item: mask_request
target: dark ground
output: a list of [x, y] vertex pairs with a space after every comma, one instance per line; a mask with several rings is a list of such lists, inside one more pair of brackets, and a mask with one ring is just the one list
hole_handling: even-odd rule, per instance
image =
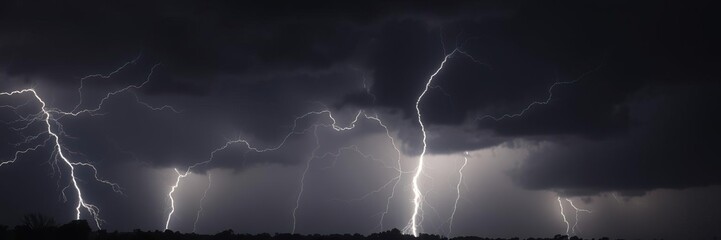
[[[5, 225], [0, 225], [0, 240], [108, 240], [208, 240], [325, 240], [442, 240], [501, 240], [505, 239], [514, 240], [520, 240], [520, 238], [488, 238], [468, 236], [448, 238], [443, 236], [423, 234], [417, 238], [410, 235], [403, 235], [400, 230], [396, 229], [368, 235], [354, 234], [338, 234], [324, 235], [316, 234], [308, 235], [281, 233], [270, 234], [266, 233], [253, 235], [249, 234], [238, 234], [229, 229], [213, 235], [201, 235], [193, 233], [182, 233], [169, 230], [163, 231], [143, 231], [138, 229], [131, 232], [107, 232], [106, 230], [92, 231], [86, 220], [75, 220], [63, 225], [57, 226], [52, 218], [33, 214], [24, 216], [23, 223], [12, 228]], [[577, 237], [570, 237], [560, 234], [552, 237], [542, 238], [529, 238], [525, 240], [559, 240], [563, 239], [578, 240], [584, 239]], [[610, 240], [604, 237], [599, 240]]]

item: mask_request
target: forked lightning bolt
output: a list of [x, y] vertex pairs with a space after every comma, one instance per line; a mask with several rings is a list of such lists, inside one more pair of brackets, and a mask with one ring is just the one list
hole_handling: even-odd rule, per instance
[[[17, 146], [26, 145], [46, 134], [49, 136], [41, 143], [31, 147], [16, 151], [11, 159], [0, 162], [0, 166], [11, 164], [18, 160], [20, 156], [29, 152], [45, 146], [49, 142], [53, 142], [53, 150], [51, 155], [55, 156], [55, 162], [50, 162], [59, 170], [61, 169], [57, 165], [58, 157], [69, 168], [71, 184], [67, 186], [61, 191], [63, 198], [65, 197], [65, 189], [72, 185], [77, 195], [78, 201], [75, 219], [81, 219], [81, 209], [85, 209], [92, 217], [98, 229], [101, 229], [101, 223], [104, 221], [99, 217], [100, 209], [96, 206], [87, 202], [84, 197], [82, 189], [78, 183], [79, 179], [76, 175], [76, 167], [86, 167], [92, 170], [94, 179], [99, 182], [110, 186], [112, 190], [118, 193], [122, 193], [119, 185], [99, 177], [97, 168], [91, 163], [74, 161], [70, 160], [69, 154], [79, 154], [72, 151], [62, 144], [61, 136], [66, 136], [63, 126], [59, 120], [64, 116], [77, 116], [84, 113], [91, 115], [96, 114], [103, 106], [106, 100], [113, 96], [126, 91], [132, 88], [136, 89], [142, 87], [133, 85], [125, 88], [108, 93], [95, 108], [79, 110], [78, 109], [82, 103], [82, 83], [85, 79], [96, 77], [109, 78], [129, 64], [135, 62], [135, 60], [129, 62], [107, 75], [96, 74], [86, 76], [81, 79], [81, 85], [78, 90], [81, 99], [74, 109], [70, 112], [66, 112], [56, 108], [51, 108], [47, 104], [34, 88], [25, 89], [6, 92], [0, 92], [0, 96], [10, 96], [24, 94], [30, 94], [40, 105], [40, 112], [26, 116], [21, 116], [19, 113], [15, 112], [19, 119], [10, 123], [24, 123], [21, 127], [11, 128], [19, 132], [28, 129], [33, 123], [42, 122], [46, 131], [29, 137], [26, 137], [24, 141], [15, 145]], [[148, 82], [152, 73], [152, 68], [151, 71], [143, 85]], [[21, 105], [9, 108], [15, 110], [27, 103]], [[136, 100], [146, 106], [151, 107], [137, 98]]]
[[582, 209], [575, 206], [575, 205], [570, 199], [566, 198], [565, 199], [575, 211], [575, 218], [573, 226], [569, 223], [564, 212], [563, 204], [560, 195], [557, 199], [560, 209], [560, 213], [564, 222], [566, 225], [566, 236], [571, 236], [568, 234], [576, 234], [576, 230], [579, 220], [579, 213], [582, 212], [591, 213], [591, 211], [586, 209]]
[[[581, 209], [575, 206], [573, 202], [570, 199], [566, 198], [566, 201], [574, 208], [575, 212], [575, 219], [574, 224], [571, 229], [572, 233], [576, 235], [576, 231], [575, 230], [578, 224], [579, 220], [579, 213], [582, 212], [591, 213], [591, 210]], [[568, 231], [567, 234], [568, 236]]]

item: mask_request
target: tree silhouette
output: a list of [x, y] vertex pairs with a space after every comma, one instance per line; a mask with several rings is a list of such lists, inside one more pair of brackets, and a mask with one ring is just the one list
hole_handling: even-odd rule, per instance
[[53, 218], [47, 217], [41, 214], [27, 214], [23, 216], [23, 225], [32, 230], [44, 229], [49, 228], [55, 227], [55, 222]]

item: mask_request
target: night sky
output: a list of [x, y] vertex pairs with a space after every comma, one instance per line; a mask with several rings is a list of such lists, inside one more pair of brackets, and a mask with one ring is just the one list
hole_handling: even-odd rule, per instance
[[[228, 229], [243, 233], [281, 232], [312, 233], [369, 233], [412, 226], [416, 184], [420, 197], [417, 232], [454, 236], [511, 237], [544, 237], [567, 233], [559, 200], [571, 229], [570, 235], [680, 239], [721, 237], [721, 160], [718, 153], [721, 116], [721, 44], [719, 4], [712, 2], [651, 1], [455, 1], [367, 2], [363, 1], [246, 3], [241, 1], [198, 1], [136, 2], [118, 1], [40, 2], [11, 0], [0, 3], [0, 93], [0, 162], [8, 161], [0, 167], [0, 224], [17, 225], [26, 213], [42, 213], [62, 223], [75, 219], [79, 200], [71, 172], [86, 203], [96, 205], [103, 230], [164, 229], [172, 208], [169, 193], [179, 178], [169, 229], [184, 232], [213, 233]], [[80, 216], [97, 228], [92, 214], [81, 205]], [[12, 94], [14, 90], [33, 89], [45, 106], [29, 91]], [[423, 155], [423, 136], [417, 105], [427, 140]], [[577, 226], [573, 206], [582, 209]], [[425, 163], [419, 174], [419, 158]]]

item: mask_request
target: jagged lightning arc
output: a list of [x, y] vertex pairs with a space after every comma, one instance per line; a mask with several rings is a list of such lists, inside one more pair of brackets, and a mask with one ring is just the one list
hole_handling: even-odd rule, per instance
[[454, 217], [456, 212], [461, 195], [461, 191], [460, 188], [463, 182], [463, 170], [466, 166], [468, 162], [468, 152], [464, 152], [464, 158], [463, 156], [464, 161], [462, 166], [460, 167], [458, 172], [459, 174], [459, 178], [458, 182], [456, 186], [456, 191], [457, 193], [452, 212], [449, 218], [449, 230], [448, 235], [452, 234], [452, 229]]
[[[57, 159], [59, 158], [66, 164], [70, 171], [70, 176], [71, 184], [63, 188], [61, 196], [65, 197], [65, 191], [70, 185], [74, 188], [77, 195], [78, 201], [76, 208], [76, 219], [81, 219], [81, 209], [85, 209], [92, 217], [98, 229], [101, 229], [101, 223], [104, 222], [99, 216], [100, 210], [98, 207], [86, 201], [81, 188], [78, 183], [79, 179], [76, 175], [76, 167], [87, 167], [92, 169], [94, 179], [99, 182], [110, 186], [114, 192], [123, 194], [118, 184], [102, 179], [98, 175], [98, 170], [92, 163], [86, 162], [79, 162], [70, 160], [67, 154], [74, 153], [61, 143], [61, 136], [66, 136], [62, 124], [58, 121], [64, 116], [77, 116], [84, 113], [91, 115], [95, 115], [103, 106], [106, 100], [112, 96], [126, 91], [132, 88], [136, 89], [142, 87], [134, 85], [106, 94], [105, 96], [95, 108], [79, 110], [78, 109], [82, 103], [82, 82], [86, 79], [94, 77], [108, 78], [125, 68], [128, 64], [134, 63], [137, 59], [129, 62], [107, 75], [97, 74], [89, 75], [81, 79], [81, 84], [78, 90], [80, 97], [79, 102], [72, 111], [66, 112], [56, 108], [51, 108], [47, 104], [34, 88], [30, 88], [6, 92], [0, 92], [0, 96], [10, 96], [24, 94], [31, 94], [34, 99], [40, 104], [40, 112], [25, 117], [16, 112], [15, 113], [21, 118], [11, 123], [26, 123], [21, 127], [12, 130], [21, 131], [26, 129], [36, 122], [42, 122], [46, 131], [30, 137], [26, 137], [24, 141], [15, 145], [18, 146], [29, 143], [43, 135], [47, 134], [48, 136], [43, 142], [34, 146], [21, 150], [16, 151], [11, 160], [0, 162], [0, 166], [11, 164], [18, 160], [20, 156], [29, 152], [45, 146], [50, 140], [53, 144], [53, 151], [51, 155], [55, 155], [56, 163], [50, 163], [60, 169], [57, 165]], [[149, 81], [153, 71], [158, 65], [155, 64], [143, 85]], [[137, 102], [142, 104], [147, 107], [152, 107], [148, 104], [143, 102], [136, 98]], [[150, 108], [156, 110], [165, 109], [164, 108]], [[17, 107], [9, 107], [17, 111]], [[59, 115], [57, 118], [55, 114]]]
[[[292, 226], [291, 231], [294, 233], [296, 229], [297, 215], [304, 190], [305, 184], [305, 176], [309, 172], [312, 160], [323, 155], [317, 152], [320, 147], [319, 138], [317, 134], [318, 129], [323, 128], [331, 129], [338, 132], [351, 130], [355, 128], [358, 121], [362, 118], [376, 122], [383, 128], [393, 147], [398, 154], [397, 162], [399, 175], [390, 181], [395, 181], [391, 195], [388, 198], [386, 207], [381, 218], [381, 226], [384, 217], [388, 211], [390, 200], [393, 198], [397, 184], [400, 179], [402, 172], [400, 168], [400, 151], [395, 142], [395, 139], [391, 136], [388, 128], [377, 115], [370, 115], [363, 112], [362, 110], [358, 111], [353, 120], [345, 126], [340, 126], [330, 110], [322, 110], [308, 112], [295, 118], [290, 131], [283, 137], [279, 143], [273, 146], [265, 148], [255, 146], [245, 139], [237, 139], [228, 141], [220, 147], [213, 150], [207, 160], [190, 165], [184, 173], [177, 172], [176, 184], [171, 187], [171, 191], [168, 195], [171, 200], [171, 210], [166, 219], [165, 228], [168, 229], [171, 220], [175, 202], [172, 198], [172, 193], [176, 188], [180, 187], [181, 179], [191, 172], [194, 168], [209, 164], [214, 160], [215, 154], [226, 149], [232, 145], [237, 144], [241, 144], [250, 151], [260, 153], [279, 150], [284, 146], [291, 136], [309, 133], [313, 134], [316, 145], [311, 154], [301, 175], [298, 194], [296, 196], [296, 203], [291, 213], [292, 219]], [[326, 116], [330, 123], [325, 123], [317, 122], [306, 128], [299, 129], [299, 121], [311, 116]], [[198, 210], [199, 215], [203, 208]], [[386, 183], [383, 187], [390, 185]], [[359, 152], [357, 147], [354, 149]]]
[[577, 78], [573, 80], [569, 81], [556, 81], [549, 87], [547, 91], [548, 95], [545, 100], [541, 101], [534, 101], [529, 104], [520, 111], [515, 113], [509, 113], [503, 114], [499, 116], [487, 115], [477, 116], [476, 120], [481, 121], [487, 119], [491, 119], [495, 121], [500, 121], [509, 118], [514, 118], [523, 116], [526, 112], [535, 106], [540, 105], [548, 105], [553, 98], [553, 89], [557, 86], [564, 85], [568, 85], [577, 83], [583, 80], [587, 76], [594, 72], [599, 70], [603, 66], [603, 62], [596, 67], [582, 74]]

